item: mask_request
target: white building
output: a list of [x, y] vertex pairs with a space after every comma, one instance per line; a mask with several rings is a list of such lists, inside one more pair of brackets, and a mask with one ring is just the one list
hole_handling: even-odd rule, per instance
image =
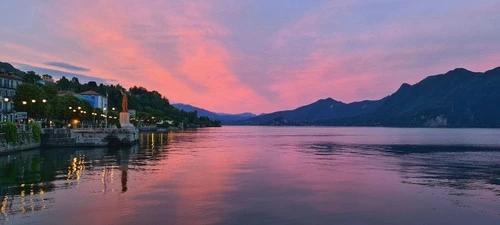
[[0, 105], [0, 121], [2, 122], [11, 121], [15, 121], [15, 113], [13, 105], [13, 97], [15, 96], [17, 85], [21, 83], [22, 79], [10, 73], [6, 72], [2, 70], [0, 72], [0, 100], [1, 98]]

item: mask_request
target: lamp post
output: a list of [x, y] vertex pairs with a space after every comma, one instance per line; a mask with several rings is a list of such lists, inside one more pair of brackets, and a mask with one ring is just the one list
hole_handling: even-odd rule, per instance
[[4, 112], [2, 116], [2, 121], [5, 122], [7, 121], [8, 106], [9, 98], [6, 97], [3, 99], [4, 103], [3, 112]]
[[106, 107], [103, 108], [103, 109], [105, 113], [103, 116], [105, 119], [105, 126], [107, 129], [108, 123], [108, 111]]
[[[80, 110], [83, 108], [80, 106], [75, 106], [77, 107], [70, 106], [67, 108], [71, 111], [70, 112], [74, 113], [75, 120], [74, 118], [72, 121], [71, 117], [72, 117], [70, 114], [69, 122], [74, 126], [72, 127], [76, 127], [78, 123], [81, 123], [83, 127], [83, 121], [81, 121], [81, 117], [82, 116], [78, 116], [78, 113], [80, 113], [80, 115], [83, 115], [84, 114], [84, 110]], [[76, 124], [75, 121], [78, 121]]]
[[42, 106], [42, 117], [45, 121], [45, 126], [47, 127], [48, 122], [47, 115], [48, 117], [47, 113], [48, 115], [47, 110], [47, 104], [46, 106], [47, 101], [46, 99], [42, 99], [41, 103], [42, 102], [41, 108]]
[[96, 117], [97, 113], [93, 112], [92, 111], [93, 121], [94, 119], [93, 123], [94, 121], [94, 127], [96, 124]]

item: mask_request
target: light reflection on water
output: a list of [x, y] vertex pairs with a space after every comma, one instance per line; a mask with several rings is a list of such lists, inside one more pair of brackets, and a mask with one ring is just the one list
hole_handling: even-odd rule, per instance
[[500, 131], [489, 129], [400, 129], [374, 128], [281, 128], [259, 127], [223, 127], [164, 134], [142, 133], [139, 145], [130, 148], [110, 149], [48, 149], [28, 151], [0, 157], [0, 182], [1, 210], [0, 223], [9, 224], [250, 224], [493, 224], [500, 219]]

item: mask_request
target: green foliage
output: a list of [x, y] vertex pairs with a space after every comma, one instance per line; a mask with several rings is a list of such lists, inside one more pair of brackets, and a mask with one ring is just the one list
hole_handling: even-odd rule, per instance
[[40, 141], [41, 139], [41, 128], [39, 124], [37, 123], [33, 123], [33, 122], [28, 125], [31, 127], [33, 137], [35, 141]]
[[58, 90], [56, 86], [48, 85], [46, 85], [42, 87], [45, 97], [48, 100], [52, 99], [56, 97], [58, 93]]
[[[43, 105], [46, 104], [41, 101], [44, 99], [46, 99], [44, 89], [38, 85], [26, 83], [23, 83], [17, 86], [16, 94], [14, 97], [14, 106], [16, 111], [27, 112], [30, 117], [35, 118], [41, 118], [46, 116], [46, 110], [45, 112], [46, 107]], [[35, 101], [33, 104], [33, 99]]]
[[[100, 116], [103, 112], [98, 109], [94, 109], [88, 102], [71, 95], [58, 96], [58, 91], [63, 90], [78, 93], [90, 90], [96, 91], [103, 96], [108, 96], [108, 115], [113, 117], [108, 119], [108, 124], [117, 124], [118, 120], [113, 118], [120, 116], [117, 114], [121, 109], [121, 104], [122, 98], [121, 91], [127, 92], [128, 97], [128, 104], [130, 109], [136, 110], [137, 114], [133, 122], [140, 125], [165, 124], [170, 124], [177, 125], [182, 122], [185, 126], [190, 127], [220, 126], [220, 122], [212, 120], [206, 117], [198, 117], [197, 112], [186, 112], [171, 106], [169, 100], [156, 91], [149, 91], [143, 87], [133, 87], [127, 90], [119, 84], [115, 85], [110, 85], [98, 84], [93, 81], [83, 84], [75, 77], [69, 79], [64, 76], [56, 82], [55, 86], [48, 85], [42, 86], [36, 85], [36, 82], [42, 78], [33, 71], [29, 71], [23, 76], [24, 83], [18, 85], [14, 99], [14, 106], [17, 112], [28, 112], [28, 117], [43, 120], [50, 118], [54, 124], [65, 124], [74, 119], [90, 122], [91, 121], [102, 122], [104, 118]], [[91, 115], [95, 113], [98, 115]]]
[[56, 82], [56, 83], [59, 88], [59, 89], [64, 90], [69, 90], [71, 87], [71, 82], [64, 76], [60, 79]]
[[9, 143], [16, 143], [17, 141], [18, 132], [16, 124], [12, 122], [7, 122], [2, 125], [2, 131], [5, 135], [6, 141]]
[[[49, 101], [49, 117], [52, 118], [62, 120], [68, 120], [72, 119], [87, 120], [91, 118], [91, 112], [94, 112], [93, 107], [86, 101], [76, 97], [72, 95], [66, 95], [62, 96], [57, 96]], [[81, 113], [82, 111], [86, 111], [86, 114]], [[101, 112], [98, 109], [97, 112]], [[80, 107], [80, 109], [77, 108]]]
[[[72, 95], [59, 96], [57, 95], [58, 89], [54, 86], [45, 86], [41, 87], [34, 84], [23, 83], [23, 84], [18, 85], [14, 99], [14, 106], [18, 112], [19, 111], [27, 112], [29, 117], [39, 119], [49, 118], [62, 120], [77, 119], [81, 120], [86, 119], [90, 119], [92, 112], [96, 111], [88, 102]], [[80, 112], [86, 111], [86, 114]], [[33, 104], [32, 100], [36, 100]], [[69, 107], [73, 107], [70, 111]], [[43, 102], [44, 98], [46, 102]], [[72, 112], [74, 108], [75, 112]]]
[[206, 117], [198, 117], [197, 112], [187, 112], [177, 109], [170, 104], [168, 99], [164, 97], [157, 91], [149, 91], [143, 87], [137, 87], [135, 86], [129, 89], [129, 107], [138, 111], [137, 117], [142, 124], [153, 124], [160, 123], [163, 121], [173, 121], [175, 125], [181, 122], [190, 127], [199, 127], [220, 126], [220, 122], [212, 120]]
[[23, 82], [26, 83], [34, 84], [38, 81], [41, 80], [41, 76], [37, 74], [33, 71], [28, 71], [24, 77], [23, 78]]

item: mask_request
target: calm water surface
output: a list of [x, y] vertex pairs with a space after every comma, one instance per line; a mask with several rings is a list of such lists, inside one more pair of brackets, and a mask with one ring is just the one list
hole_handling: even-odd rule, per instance
[[500, 224], [500, 130], [488, 129], [312, 128], [223, 127], [164, 134], [142, 134], [140, 145], [132, 148], [112, 149], [46, 149], [29, 151], [0, 157], [0, 195], [1, 207], [0, 224], [496, 224]]

